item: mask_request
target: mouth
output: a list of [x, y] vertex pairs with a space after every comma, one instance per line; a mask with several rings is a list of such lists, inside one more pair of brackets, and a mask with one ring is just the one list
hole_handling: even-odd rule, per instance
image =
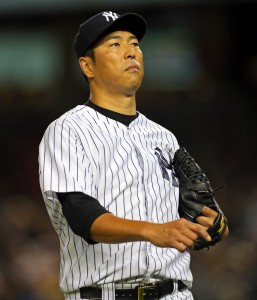
[[138, 64], [133, 64], [129, 66], [124, 70], [132, 73], [135, 72], [139, 72], [139, 68], [140, 69]]

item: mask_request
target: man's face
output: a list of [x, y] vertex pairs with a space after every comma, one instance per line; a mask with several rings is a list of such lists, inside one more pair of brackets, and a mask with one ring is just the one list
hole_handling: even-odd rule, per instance
[[93, 66], [94, 80], [94, 84], [99, 88], [104, 89], [108, 89], [109, 92], [116, 93], [122, 93], [128, 95], [134, 94], [140, 86], [144, 75], [143, 55], [141, 50], [140, 50], [137, 38], [132, 33], [125, 31], [115, 31], [105, 36], [97, 45], [94, 49], [95, 57], [95, 62]]

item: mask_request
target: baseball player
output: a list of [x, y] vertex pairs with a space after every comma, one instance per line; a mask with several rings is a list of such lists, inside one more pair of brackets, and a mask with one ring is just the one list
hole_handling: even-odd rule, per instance
[[192, 275], [189, 267], [190, 255], [187, 249], [193, 246], [195, 239], [200, 238], [209, 241], [211, 238], [206, 229], [212, 224], [217, 214], [214, 210], [204, 206], [199, 224], [180, 218], [178, 213], [179, 197], [178, 186], [170, 165], [175, 152], [179, 147], [177, 140], [171, 132], [152, 121], [136, 110], [136, 93], [140, 86], [144, 75], [143, 55], [139, 43], [146, 31], [146, 22], [142, 16], [134, 13], [119, 14], [109, 11], [99, 13], [80, 25], [78, 33], [75, 38], [74, 47], [81, 69], [89, 85], [90, 91], [90, 98], [85, 105], [79, 105], [56, 120], [48, 127], [40, 144], [39, 155], [40, 184], [44, 200], [51, 220], [60, 240], [60, 287], [66, 299], [148, 299], [193, 299], [190, 289], [192, 285]]

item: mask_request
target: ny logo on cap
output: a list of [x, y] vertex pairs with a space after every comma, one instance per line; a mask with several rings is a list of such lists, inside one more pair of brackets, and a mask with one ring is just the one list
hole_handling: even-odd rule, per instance
[[104, 12], [102, 15], [107, 19], [105, 20], [109, 22], [109, 18], [112, 18], [113, 21], [118, 18], [118, 15], [115, 13], [110, 11], [108, 12]]

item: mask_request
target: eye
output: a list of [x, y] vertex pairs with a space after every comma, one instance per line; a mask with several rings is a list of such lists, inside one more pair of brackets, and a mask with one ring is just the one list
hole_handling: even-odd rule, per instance
[[139, 47], [139, 43], [138, 42], [134, 42], [133, 41], [132, 46], [137, 47]]
[[120, 44], [116, 42], [112, 44], [111, 43], [110, 47], [118, 47], [119, 45]]

